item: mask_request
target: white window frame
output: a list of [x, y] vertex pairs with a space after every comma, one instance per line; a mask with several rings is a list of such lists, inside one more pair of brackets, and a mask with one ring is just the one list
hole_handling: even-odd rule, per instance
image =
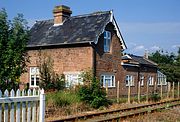
[[128, 85], [133, 86], [134, 86], [134, 76], [132, 75], [126, 75], [125, 80], [126, 86], [130, 86]]
[[65, 75], [65, 85], [67, 88], [72, 87], [78, 85], [82, 85], [83, 83], [83, 81], [80, 75], [81, 75], [81, 72], [66, 72], [62, 73]]
[[[37, 83], [38, 78], [40, 83], [40, 72], [38, 67], [30, 67], [30, 79], [29, 86], [32, 87], [39, 87], [37, 84]], [[32, 77], [34, 81], [34, 85], [32, 85]], [[34, 70], [34, 71], [33, 72], [33, 70]]]
[[144, 76], [142, 75], [140, 75], [140, 86], [144, 86]]
[[165, 76], [162, 72], [158, 71], [158, 80], [157, 85], [161, 85], [162, 82], [162, 85], [167, 85], [167, 79], [166, 74]]
[[[102, 86], [106, 88], [106, 85], [107, 85], [108, 88], [112, 87], [116, 87], [115, 82], [115, 76], [113, 75], [101, 75], [101, 82]], [[108, 83], [105, 81], [110, 81]], [[106, 83], [107, 83], [108, 84], [106, 84]]]
[[110, 52], [110, 48], [111, 38], [111, 32], [109, 31], [104, 31], [104, 52]]
[[154, 77], [153, 76], [149, 76], [148, 80], [148, 84], [149, 86], [153, 86], [154, 84]]

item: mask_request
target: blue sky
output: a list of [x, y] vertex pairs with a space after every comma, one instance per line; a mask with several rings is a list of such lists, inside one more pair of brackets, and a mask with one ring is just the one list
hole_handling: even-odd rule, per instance
[[52, 10], [54, 6], [63, 4], [69, 6], [73, 12], [72, 16], [75, 15], [85, 14], [97, 11], [113, 10], [116, 20], [119, 26], [124, 39], [128, 47], [126, 52], [135, 54], [139, 55], [143, 55], [145, 50], [151, 52], [162, 49], [166, 51], [172, 52], [177, 52], [178, 47], [180, 47], [180, 0], [18, 0], [14, 1], [10, 0], [0, 0], [0, 8], [5, 8], [9, 16], [9, 19], [11, 19], [17, 15], [18, 12], [24, 14], [24, 18], [28, 20], [30, 27], [37, 20], [42, 20], [49, 19], [53, 18]]

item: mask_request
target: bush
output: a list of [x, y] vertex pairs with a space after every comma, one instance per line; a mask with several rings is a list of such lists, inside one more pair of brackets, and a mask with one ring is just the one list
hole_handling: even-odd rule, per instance
[[161, 99], [160, 95], [156, 93], [152, 93], [149, 98], [151, 100], [156, 102], [160, 100]]
[[79, 89], [78, 94], [80, 98], [80, 100], [85, 102], [90, 105], [90, 106], [94, 108], [98, 108], [102, 106], [108, 106], [111, 102], [106, 98], [106, 94], [104, 90], [101, 87], [100, 89], [100, 84], [99, 80], [98, 80], [94, 78], [93, 78], [90, 84], [88, 85], [82, 85]]

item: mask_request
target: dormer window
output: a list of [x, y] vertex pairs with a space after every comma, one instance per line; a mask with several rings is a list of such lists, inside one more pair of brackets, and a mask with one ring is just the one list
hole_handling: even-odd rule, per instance
[[110, 48], [111, 36], [111, 32], [107, 31], [105, 31], [104, 34], [104, 52], [110, 52]]

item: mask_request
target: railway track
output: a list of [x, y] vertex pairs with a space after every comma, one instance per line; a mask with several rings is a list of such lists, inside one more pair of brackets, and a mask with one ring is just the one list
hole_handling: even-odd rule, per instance
[[63, 119], [52, 121], [53, 122], [108, 122], [113, 121], [113, 122], [126, 119], [126, 118], [139, 115], [146, 114], [152, 112], [159, 111], [159, 110], [180, 105], [180, 99], [176, 99], [172, 100], [166, 101], [154, 103], [144, 105], [140, 105], [133, 107], [116, 109], [112, 110], [104, 111], [93, 113], [86, 114], [77, 116], [68, 117]]

